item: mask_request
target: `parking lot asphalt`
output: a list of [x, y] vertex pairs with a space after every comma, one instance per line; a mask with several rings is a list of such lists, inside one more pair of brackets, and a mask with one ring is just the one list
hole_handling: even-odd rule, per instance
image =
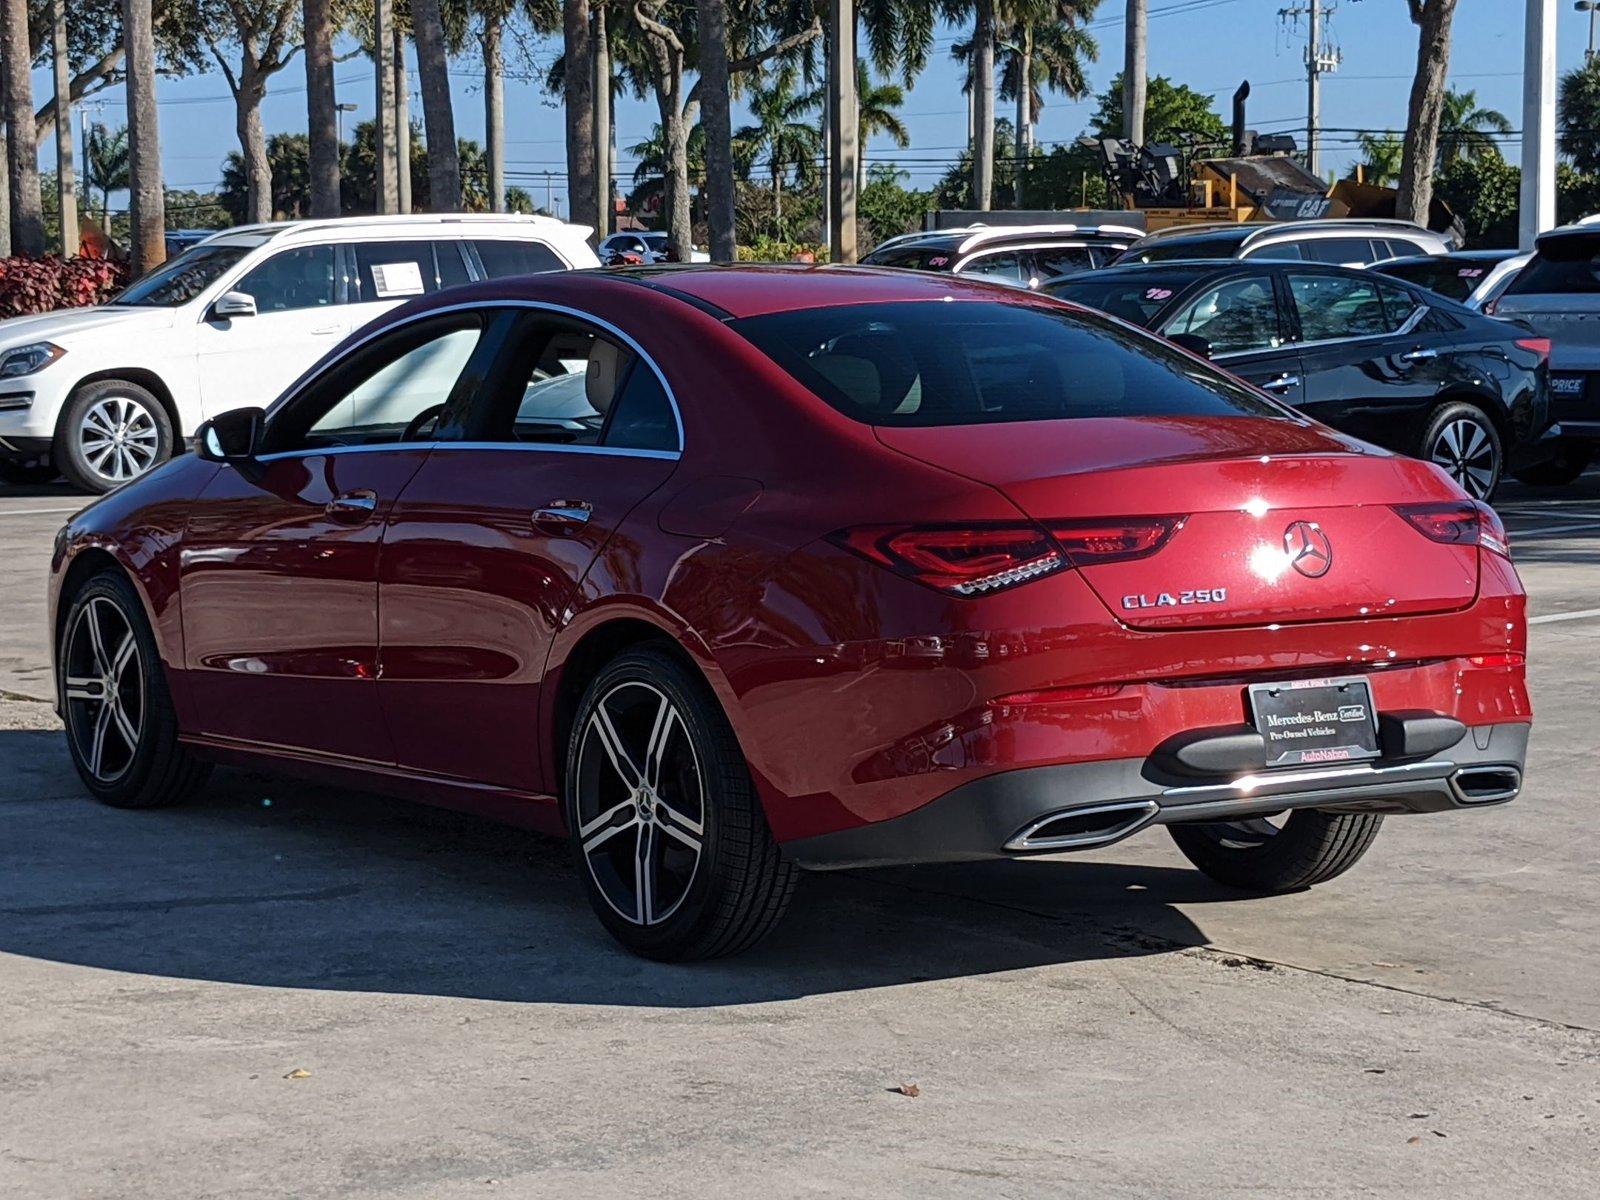
[[560, 845], [449, 813], [229, 771], [189, 806], [140, 815], [84, 800], [50, 709], [43, 589], [52, 532], [81, 501], [56, 487], [0, 492], [0, 1195], [238, 1197], [679, 1195], [1160, 1196], [1594, 1196], [1600, 1189], [1600, 776], [1593, 753], [1600, 604], [1600, 471], [1557, 493], [1507, 487], [1498, 501], [1532, 602], [1530, 669], [1536, 716], [1525, 794], [1511, 806], [1454, 816], [1393, 818], [1354, 871], [1303, 895], [1240, 899], [1193, 872], [1158, 831], [1088, 856], [807, 877], [787, 924], [752, 955], [674, 968], [628, 958], [598, 930]]

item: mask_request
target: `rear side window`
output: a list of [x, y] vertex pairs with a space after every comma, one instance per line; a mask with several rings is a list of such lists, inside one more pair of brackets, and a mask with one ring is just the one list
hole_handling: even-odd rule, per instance
[[1491, 264], [1470, 261], [1452, 260], [1443, 256], [1436, 256], [1424, 261], [1390, 264], [1375, 268], [1379, 273], [1411, 282], [1451, 299], [1460, 301], [1466, 299], [1491, 269]]
[[473, 243], [488, 279], [563, 270], [564, 264], [549, 247], [539, 242], [492, 239], [476, 239]]
[[1017, 284], [1022, 282], [1024, 278], [1021, 256], [1018, 252], [1008, 251], [982, 255], [968, 262], [961, 270], [964, 275], [974, 276], [1001, 282]]
[[1300, 249], [1306, 260], [1337, 265], [1370, 263], [1376, 257], [1369, 238], [1314, 238], [1301, 243]]
[[731, 325], [808, 388], [848, 416], [872, 425], [933, 426], [1095, 417], [1285, 415], [1282, 409], [1219, 372], [1151, 337], [1096, 316], [1030, 304], [932, 301], [842, 306], [774, 314], [735, 321]]
[[1097, 265], [1088, 246], [1041, 249], [1033, 251], [1035, 275], [1043, 281], [1092, 269]]
[[1534, 257], [1517, 275], [1505, 291], [1504, 295], [1545, 294], [1600, 294], [1600, 234], [1549, 238], [1540, 244]]
[[664, 388], [653, 370], [644, 362], [636, 358], [621, 390], [614, 401], [603, 439], [603, 445], [626, 449], [676, 451], [679, 445], [676, 418]]
[[469, 281], [456, 242], [413, 239], [354, 243], [349, 248], [355, 260], [352, 302], [373, 302], [398, 300], [410, 296], [433, 293], [443, 287], [456, 286]]
[[1307, 257], [1299, 243], [1287, 241], [1274, 244], [1270, 244], [1248, 253], [1244, 257], [1256, 259], [1300, 261]]
[[1303, 341], [1314, 342], [1382, 334], [1391, 329], [1375, 282], [1365, 278], [1354, 278], [1339, 274], [1304, 274], [1290, 270], [1288, 280], [1299, 316]]

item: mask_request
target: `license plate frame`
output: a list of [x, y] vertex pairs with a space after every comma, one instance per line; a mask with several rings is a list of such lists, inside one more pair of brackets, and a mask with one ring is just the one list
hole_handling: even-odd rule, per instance
[[1358, 676], [1272, 682], [1249, 685], [1248, 694], [1252, 725], [1263, 736], [1266, 767], [1297, 766], [1361, 762], [1380, 757], [1377, 720], [1368, 679]]

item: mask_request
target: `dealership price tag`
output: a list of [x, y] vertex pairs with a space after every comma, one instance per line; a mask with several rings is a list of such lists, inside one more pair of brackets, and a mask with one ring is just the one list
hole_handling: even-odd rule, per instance
[[411, 260], [375, 265], [371, 268], [376, 295], [380, 298], [421, 294], [425, 291], [418, 263]]

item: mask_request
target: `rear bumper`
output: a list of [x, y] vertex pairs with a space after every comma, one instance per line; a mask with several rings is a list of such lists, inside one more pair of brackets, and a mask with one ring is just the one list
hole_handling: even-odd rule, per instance
[[1520, 792], [1529, 726], [1525, 721], [1467, 728], [1453, 745], [1423, 758], [1381, 758], [1368, 764], [1286, 769], [1213, 777], [1180, 777], [1157, 756], [1025, 768], [976, 779], [899, 818], [784, 843], [783, 850], [799, 866], [821, 869], [988, 859], [1107, 846], [1151, 825], [1227, 820], [1309, 807], [1329, 811], [1394, 813], [1439, 812], [1506, 803]]

